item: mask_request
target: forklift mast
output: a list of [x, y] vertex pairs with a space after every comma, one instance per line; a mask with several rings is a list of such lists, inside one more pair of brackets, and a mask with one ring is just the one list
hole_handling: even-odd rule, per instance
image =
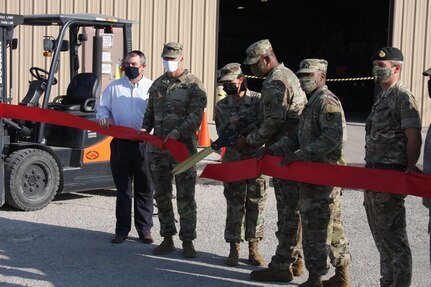
[[[23, 16], [19, 15], [7, 14], [0, 14], [0, 103], [7, 103], [8, 99], [7, 87], [7, 51], [9, 46], [11, 53], [13, 48], [13, 30], [15, 26], [23, 23]], [[10, 142], [9, 138], [5, 130], [4, 120], [0, 118], [0, 149], [1, 153], [0, 158], [0, 207], [4, 204], [5, 200], [4, 179], [5, 174], [4, 171], [4, 162], [5, 154], [4, 150], [6, 145]]]

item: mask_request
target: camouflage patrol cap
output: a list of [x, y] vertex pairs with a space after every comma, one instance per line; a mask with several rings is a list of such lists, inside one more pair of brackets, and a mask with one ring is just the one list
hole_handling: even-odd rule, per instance
[[161, 57], [176, 58], [183, 55], [183, 45], [180, 43], [174, 42], [171, 42], [164, 44], [163, 50], [161, 56]]
[[324, 72], [326, 73], [328, 65], [327, 61], [323, 59], [305, 59], [300, 62], [299, 69], [296, 73], [297, 74], [309, 74], [319, 70]]
[[245, 61], [244, 60], [244, 64], [251, 65], [256, 63], [262, 55], [264, 55], [271, 51], [272, 51], [272, 46], [268, 39], [264, 39], [254, 43], [249, 46], [246, 51], [247, 57]]
[[394, 47], [384, 47], [373, 53], [371, 61], [378, 60], [388, 60], [403, 61], [404, 59], [402, 52], [398, 48]]
[[220, 81], [232, 81], [237, 79], [239, 77], [238, 76], [242, 75], [241, 64], [237, 63], [229, 63], [220, 69]]
[[430, 68], [426, 70], [423, 72], [423, 76], [431, 76], [431, 66]]

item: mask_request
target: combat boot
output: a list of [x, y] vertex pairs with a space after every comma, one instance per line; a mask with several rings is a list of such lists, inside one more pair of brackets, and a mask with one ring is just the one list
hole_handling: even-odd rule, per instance
[[226, 265], [231, 266], [237, 266], [238, 264], [240, 247], [240, 243], [231, 242], [230, 245], [230, 252], [226, 261]]
[[293, 280], [293, 275], [291, 269], [282, 269], [284, 270], [268, 268], [267, 269], [252, 271], [250, 275], [253, 280], [258, 281], [266, 281], [285, 282], [289, 282]]
[[299, 287], [323, 287], [321, 277], [322, 276], [313, 274], [310, 273], [307, 281], [299, 285]]
[[164, 255], [174, 250], [174, 245], [173, 240], [171, 236], [167, 237], [165, 237], [161, 244], [154, 249], [153, 252], [154, 255]]
[[335, 274], [336, 275], [332, 276], [329, 280], [326, 280], [322, 282], [324, 287], [350, 287], [349, 271], [348, 266], [339, 266], [341, 267], [336, 267]]
[[252, 241], [254, 242], [249, 242], [249, 261], [252, 265], [257, 266], [262, 266], [265, 264], [265, 260], [260, 254], [258, 250], [258, 241]]
[[304, 271], [305, 268], [303, 259], [299, 258], [298, 259], [295, 263], [292, 264], [292, 270], [293, 276], [298, 277], [302, 275]]
[[184, 240], [182, 244], [183, 248], [183, 256], [186, 258], [195, 258], [197, 254], [193, 244], [191, 240]]

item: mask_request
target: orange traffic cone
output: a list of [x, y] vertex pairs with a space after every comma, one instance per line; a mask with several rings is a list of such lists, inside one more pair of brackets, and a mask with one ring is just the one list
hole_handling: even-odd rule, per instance
[[208, 147], [211, 145], [208, 128], [208, 123], [207, 119], [206, 112], [205, 110], [203, 113], [202, 119], [201, 126], [198, 137], [198, 147]]

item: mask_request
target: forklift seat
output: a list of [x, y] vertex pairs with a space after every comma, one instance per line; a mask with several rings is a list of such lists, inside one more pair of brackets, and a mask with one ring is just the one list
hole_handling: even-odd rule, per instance
[[45, 92], [46, 88], [46, 82], [42, 80], [34, 80], [29, 82], [30, 85], [27, 93], [23, 100], [18, 104], [20, 105], [34, 107], [38, 107], [39, 105], [39, 100], [42, 94]]
[[56, 110], [67, 111], [95, 112], [95, 107], [98, 89], [99, 89], [100, 79], [98, 75], [93, 73], [80, 73], [75, 76], [72, 80], [68, 87], [66, 96], [58, 96], [54, 98], [53, 102], [48, 104], [48, 108]]

